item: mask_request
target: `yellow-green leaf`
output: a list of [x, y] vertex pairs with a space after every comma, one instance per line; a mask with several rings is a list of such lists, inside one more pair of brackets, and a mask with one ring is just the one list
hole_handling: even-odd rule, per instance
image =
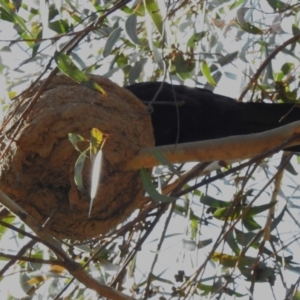
[[206, 61], [203, 61], [201, 66], [201, 70], [203, 74], [206, 78], [209, 83], [214, 86], [216, 86], [216, 84], [212, 76], [211, 75], [210, 68], [207, 63]]
[[226, 267], [235, 267], [238, 262], [239, 267], [242, 267], [251, 266], [257, 262], [257, 258], [246, 256], [241, 256], [243, 257], [229, 255], [222, 253], [218, 252], [214, 252], [212, 256], [211, 257], [212, 260], [219, 261], [220, 264]]
[[106, 97], [107, 95], [103, 88], [93, 81], [89, 79], [89, 77], [78, 69], [76, 65], [73, 62], [68, 55], [67, 55], [63, 53], [57, 52], [54, 54], [54, 58], [58, 68], [66, 75], [74, 80], [79, 83], [90, 89], [95, 90], [99, 92], [104, 96]]
[[10, 5], [10, 3], [4, 0], [0, 0], [0, 4], [2, 7], [14, 21], [15, 24], [19, 24], [24, 31], [24, 32], [27, 31], [32, 38], [30, 31], [27, 28], [25, 23], [23, 19], [17, 14], [15, 12], [12, 8], [13, 6]]
[[159, 6], [157, 1], [155, 0], [144, 0], [144, 5], [146, 9], [147, 13], [148, 13], [157, 29], [162, 36], [163, 34], [163, 17], [161, 14]]
[[92, 128], [90, 135], [90, 157], [93, 162], [104, 141], [104, 135], [101, 131], [96, 128]]
[[226, 216], [228, 219], [229, 220], [234, 220], [238, 218], [240, 216], [241, 208], [236, 208], [233, 213], [234, 214], [228, 215], [227, 216], [229, 208], [227, 208], [223, 207], [225, 208], [220, 208], [215, 211], [213, 215], [216, 218], [220, 220], [224, 220]]
[[74, 180], [77, 187], [79, 191], [84, 191], [84, 189], [82, 177], [82, 173], [86, 156], [88, 149], [86, 150], [80, 154], [75, 164], [74, 176]]

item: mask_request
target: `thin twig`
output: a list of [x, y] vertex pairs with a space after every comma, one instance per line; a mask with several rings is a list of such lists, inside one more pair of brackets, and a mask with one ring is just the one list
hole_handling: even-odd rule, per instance
[[255, 74], [252, 77], [250, 81], [245, 88], [238, 99], [238, 101], [242, 101], [244, 97], [250, 88], [251, 88], [252, 84], [256, 82], [259, 77], [261, 73], [276, 55], [286, 47], [291, 44], [295, 42], [300, 39], [300, 33], [296, 34], [296, 35], [289, 39], [281, 45], [276, 48], [265, 60], [257, 70]]
[[122, 300], [131, 300], [134, 299], [130, 297], [105, 285], [101, 284], [85, 271], [81, 265], [70, 258], [63, 249], [60, 242], [59, 242], [48, 233], [45, 229], [41, 227], [39, 223], [33, 218], [23, 209], [19, 206], [11, 199], [4, 193], [0, 189], [0, 202], [10, 210], [14, 214], [20, 218], [27, 226], [31, 228], [36, 235], [41, 239], [46, 246], [50, 249], [65, 263], [64, 267], [68, 270], [70, 274], [87, 287], [95, 291], [100, 295], [109, 299]]
[[160, 252], [162, 245], [165, 240], [166, 231], [167, 231], [169, 224], [173, 215], [173, 211], [175, 207], [175, 202], [176, 204], [175, 200], [170, 207], [169, 205], [169, 212], [166, 220], [164, 226], [157, 248], [156, 253], [151, 266], [149, 272], [146, 284], [146, 286], [143, 299], [145, 300], [148, 299], [149, 295], [150, 283], [151, 285], [153, 272], [158, 259], [158, 256]]

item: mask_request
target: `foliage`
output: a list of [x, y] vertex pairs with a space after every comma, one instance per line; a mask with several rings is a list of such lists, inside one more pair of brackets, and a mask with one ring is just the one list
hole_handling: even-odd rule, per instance
[[[295, 256], [298, 250], [299, 229], [298, 180], [299, 165], [295, 157], [280, 154], [251, 164], [235, 164], [204, 172], [206, 165], [169, 166], [168, 162], [153, 171], [152, 179], [145, 169], [141, 171], [144, 187], [155, 201], [151, 201], [115, 231], [82, 244], [68, 241], [56, 241], [55, 246], [50, 239], [33, 236], [29, 228], [17, 218], [3, 209], [0, 224], [1, 252], [1, 298], [13, 299], [20, 298], [37, 299], [45, 296], [50, 299], [96, 299], [96, 291], [103, 297], [103, 287], [90, 284], [84, 274], [90, 274], [100, 284], [109, 287], [117, 299], [128, 299], [125, 295], [138, 299], [202, 299], [261, 298], [258, 293], [268, 293], [275, 299], [299, 299], [299, 261]], [[297, 1], [258, 0], [202, 1], [163, 1], [153, 0], [133, 1], [129, 0], [115, 1], [18, 1], [0, 0], [0, 48], [1, 96], [2, 113], [6, 109], [12, 97], [29, 85], [54, 74], [59, 70], [76, 80], [102, 93], [102, 88], [89, 81], [85, 74], [91, 73], [103, 75], [122, 85], [138, 82], [163, 80], [203, 87], [236, 97], [242, 89], [240, 100], [249, 101], [297, 102], [299, 77], [300, 5]], [[80, 135], [73, 135], [74, 147], [80, 140]], [[77, 171], [77, 181], [80, 188], [80, 178]]]

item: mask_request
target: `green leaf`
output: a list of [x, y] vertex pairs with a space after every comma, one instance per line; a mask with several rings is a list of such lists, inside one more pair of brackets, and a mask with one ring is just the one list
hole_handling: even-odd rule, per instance
[[278, 201], [274, 201], [264, 205], [252, 207], [251, 206], [245, 215], [244, 214], [244, 219], [246, 219], [250, 217], [252, 217], [260, 213], [269, 209], [274, 206], [277, 202]]
[[280, 213], [274, 220], [271, 224], [270, 229], [271, 233], [276, 227], [277, 229], [278, 224], [282, 221], [284, 215], [287, 209], [287, 208], [286, 204]]
[[295, 169], [292, 163], [290, 162], [292, 161], [288, 161], [287, 166], [286, 164], [285, 170], [292, 174], [292, 175], [296, 175], [294, 176], [298, 175], [298, 173]]
[[[31, 34], [31, 33], [27, 28], [25, 23], [23, 19], [17, 14], [15, 12], [5, 0], [0, 0], [0, 4], [2, 7], [6, 12], [7, 13], [6, 16], [8, 15], [10, 16], [8, 19], [12, 20], [14, 23], [20, 25], [20, 27], [32, 37]], [[2, 19], [2, 16], [1, 17]]]
[[50, 22], [48, 23], [48, 27], [52, 30], [60, 34], [66, 33], [69, 29], [69, 25], [67, 21], [65, 20], [55, 20], [57, 21]]
[[127, 19], [125, 22], [125, 31], [129, 39], [132, 43], [137, 45], [141, 45], [141, 43], [137, 35], [137, 18], [136, 14], [131, 14]]
[[277, 12], [282, 10], [288, 7], [289, 7], [289, 5], [281, 1], [277, 0], [267, 0], [267, 2], [272, 8], [275, 12]]
[[246, 256], [241, 256], [243, 257], [238, 256], [234, 256], [225, 254], [218, 252], [214, 252], [211, 257], [212, 260], [219, 261], [220, 264], [226, 267], [235, 267], [238, 262], [238, 266], [241, 267], [251, 266], [257, 262], [257, 258]]
[[145, 190], [149, 195], [154, 200], [161, 203], [168, 203], [176, 200], [178, 198], [163, 195], [157, 192], [155, 185], [152, 182], [151, 177], [146, 169], [142, 168], [140, 171], [142, 183]]
[[300, 291], [298, 290], [297, 289], [293, 295], [293, 300], [300, 300]]
[[205, 195], [201, 195], [200, 202], [201, 203], [208, 206], [216, 208], [218, 208], [231, 207], [229, 206], [233, 203], [231, 202], [227, 202], [215, 199], [215, 198]]
[[111, 52], [116, 43], [119, 39], [121, 34], [122, 28], [119, 27], [112, 31], [107, 40], [102, 53], [103, 57], [107, 57]]
[[207, 34], [207, 31], [203, 31], [196, 33], [192, 34], [192, 36], [188, 39], [187, 44], [187, 50], [189, 50], [191, 48], [195, 49], [197, 45], [200, 40], [204, 38]]
[[230, 215], [227, 216], [229, 209], [230, 208], [218, 208], [213, 214], [214, 217], [220, 220], [224, 220], [226, 215], [229, 221], [230, 220], [234, 220], [238, 218], [240, 216], [241, 212], [241, 208], [234, 208], [236, 209], [232, 212], [234, 213]]
[[36, 55], [39, 48], [41, 44], [42, 43], [38, 40], [42, 38], [43, 32], [42, 30], [39, 30], [38, 34], [36, 36], [37, 41], [35, 42], [34, 43], [32, 47], [32, 57], [34, 57]]
[[205, 76], [207, 80], [212, 86], [216, 86], [215, 80], [213, 78], [210, 71], [210, 67], [208, 65], [206, 61], [203, 61], [201, 65], [201, 70], [204, 76]]
[[[8, 224], [10, 224], [15, 220], [15, 216], [13, 215], [2, 219], [2, 221]], [[2, 225], [0, 225], [0, 240], [7, 231], [9, 229], [6, 226]]]
[[[293, 24], [292, 27], [292, 32], [295, 37], [296, 35], [300, 34], [300, 30], [298, 26], [295, 24]], [[298, 39], [297, 42], [300, 43], [300, 39]]]
[[[243, 246], [247, 246], [257, 235], [257, 233], [249, 232], [243, 232], [235, 228], [235, 232], [236, 238], [237, 243]], [[251, 244], [251, 248], [252, 247], [256, 249], [258, 248], [259, 244], [258, 242], [262, 236], [262, 234], [259, 235], [261, 236], [258, 236], [255, 243]]]
[[246, 218], [248, 219], [243, 219], [242, 222], [244, 226], [245, 226], [247, 230], [252, 231], [259, 229], [261, 229], [261, 226], [252, 218]]
[[[18, 232], [18, 237], [19, 239], [23, 239], [24, 237], [24, 235], [22, 233]], [[23, 223], [20, 227], [21, 230], [25, 231], [25, 226]]]
[[228, 235], [227, 233], [226, 241], [231, 249], [232, 249], [235, 254], [238, 255], [240, 254], [240, 250], [236, 239], [233, 233], [233, 230], [229, 230]]
[[191, 78], [191, 74], [190, 73], [191, 69], [189, 68], [188, 67], [186, 62], [184, 59], [182, 52], [178, 52], [175, 57], [174, 62], [174, 64], [176, 68], [176, 72], [179, 77], [183, 80]]
[[86, 156], [88, 149], [81, 153], [76, 161], [75, 165], [74, 176], [74, 181], [79, 191], [84, 191], [84, 189], [82, 177], [82, 173], [84, 165], [85, 160], [87, 156]]
[[243, 23], [245, 24], [239, 24], [241, 28], [242, 30], [243, 28], [243, 31], [253, 34], [258, 34], [262, 35], [263, 34], [263, 30], [255, 26], [248, 22]]
[[78, 147], [78, 145], [77, 147], [78, 142], [86, 141], [86, 139], [80, 135], [78, 134], [73, 133], [69, 133], [68, 136], [69, 139], [72, 144], [77, 151], [81, 152], [81, 151]]
[[2, 7], [0, 7], [0, 16], [1, 20], [7, 21], [13, 23], [14, 23], [14, 18]]
[[170, 171], [178, 176], [180, 176], [180, 172], [175, 169], [173, 164], [170, 163], [162, 153], [162, 152], [154, 148], [152, 152], [154, 157], [163, 165], [167, 166]]
[[94, 90], [100, 92], [103, 96], [107, 96], [107, 95], [103, 88], [96, 83], [89, 79], [87, 75], [80, 71], [70, 58], [69, 56], [63, 53], [57, 52], [55, 52], [54, 57], [56, 63], [61, 72], [63, 72], [63, 73], [77, 82], [92, 90]]
[[204, 240], [199, 240], [197, 244], [197, 248], [200, 249], [205, 247], [212, 243], [214, 241], [211, 239], [206, 239]]
[[162, 37], [163, 33], [163, 16], [161, 15], [159, 6], [157, 1], [155, 0], [144, 0], [144, 5], [145, 7], [147, 12], [152, 20], [152, 21], [161, 35]]
[[148, 60], [148, 58], [142, 58], [134, 64], [132, 68], [130, 69], [128, 77], [129, 81], [130, 84], [134, 84], [136, 80], [140, 77], [140, 75], [143, 70], [145, 65]]
[[294, 64], [295, 63], [287, 62], [283, 64], [281, 68], [282, 73], [285, 75], [289, 74], [294, 68], [295, 67]]

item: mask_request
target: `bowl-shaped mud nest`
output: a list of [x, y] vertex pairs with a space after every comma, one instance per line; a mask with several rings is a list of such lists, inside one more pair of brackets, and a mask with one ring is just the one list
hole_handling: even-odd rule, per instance
[[[154, 141], [151, 122], [145, 106], [134, 95], [105, 78], [98, 76], [89, 76], [92, 80], [102, 86], [108, 96], [104, 97], [98, 92], [85, 87], [64, 76], [56, 76], [51, 82], [35, 104], [21, 124], [16, 137], [0, 166], [0, 179], [1, 189], [23, 208], [41, 224], [48, 220], [46, 229], [56, 237], [83, 240], [107, 232], [126, 219], [134, 209], [139, 208], [139, 200], [143, 194], [143, 190], [138, 171], [122, 171], [122, 164], [134, 157], [140, 148], [154, 146]], [[103, 159], [101, 171], [101, 176], [90, 219], [88, 213], [90, 203], [91, 171], [90, 159], [86, 159], [82, 173], [84, 190], [80, 192], [74, 181], [74, 171], [75, 163], [80, 153], [74, 147], [68, 139], [68, 133], [77, 133], [89, 140], [91, 128], [96, 128], [108, 135], [103, 148]], [[38, 89], [38, 85], [21, 104], [21, 98], [13, 102], [4, 121], [11, 119], [6, 129], [6, 133], [16, 123]], [[8, 134], [1, 144], [2, 151], [10, 141]]]

